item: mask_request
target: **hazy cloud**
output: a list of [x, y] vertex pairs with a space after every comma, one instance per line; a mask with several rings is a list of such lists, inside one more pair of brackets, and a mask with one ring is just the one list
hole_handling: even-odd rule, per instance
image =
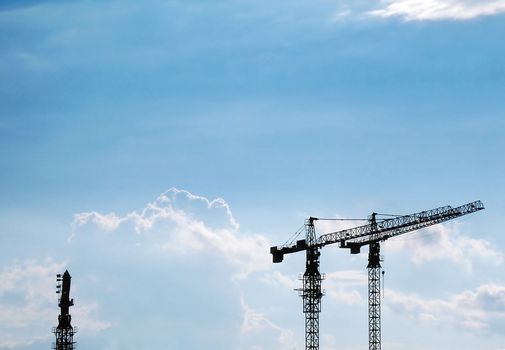
[[484, 284], [473, 290], [469, 290], [449, 297], [445, 299], [426, 299], [414, 294], [403, 294], [403, 293], [386, 289], [385, 304], [387, 308], [420, 322], [438, 325], [455, 325], [459, 328], [477, 332], [486, 331], [500, 333], [499, 327], [505, 320], [505, 286], [496, 284]]
[[[322, 286], [328, 296], [338, 301], [348, 304], [357, 304], [363, 302], [364, 300], [361, 294], [365, 290], [367, 283], [367, 276], [365, 271], [353, 270], [344, 270], [326, 274]], [[302, 287], [302, 282], [296, 278], [285, 275], [278, 271], [274, 271], [267, 274], [263, 277], [262, 281], [271, 285], [289, 290], [291, 291]]]
[[472, 272], [473, 262], [476, 260], [483, 260], [498, 265], [503, 262], [503, 254], [490, 242], [484, 239], [472, 238], [462, 233], [457, 222], [448, 224], [438, 225], [427, 228], [412, 235], [394, 238], [387, 242], [388, 249], [397, 250], [408, 251], [411, 256], [412, 261], [416, 264], [421, 264], [432, 261], [448, 259], [462, 266], [468, 273]]
[[346, 270], [342, 271], [338, 271], [326, 274], [326, 278], [324, 287], [327, 295], [336, 300], [349, 304], [358, 304], [364, 302], [364, 298], [362, 296], [362, 292], [366, 292], [367, 280], [367, 276], [366, 271], [356, 270]]
[[[258, 333], [273, 332], [277, 334], [277, 338], [278, 344], [277, 348], [283, 350], [293, 350], [298, 348], [294, 339], [293, 331], [285, 329], [277, 325], [268, 319], [266, 315], [254, 309], [245, 303], [244, 299], [241, 297], [241, 304], [244, 314], [241, 330], [243, 334], [248, 333]], [[263, 349], [263, 347], [254, 344], [253, 349]], [[271, 347], [271, 343], [269, 347]]]
[[297, 278], [293, 278], [284, 274], [276, 270], [266, 274], [262, 277], [262, 281], [272, 286], [289, 290], [293, 290], [300, 287], [300, 282]]

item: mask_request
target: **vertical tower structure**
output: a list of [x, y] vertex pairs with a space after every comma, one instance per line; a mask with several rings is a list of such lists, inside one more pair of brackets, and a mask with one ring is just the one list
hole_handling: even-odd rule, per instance
[[380, 252], [380, 248], [376, 217], [378, 214], [373, 212], [369, 220], [372, 231], [371, 240], [372, 241], [369, 245], [369, 252], [367, 270], [368, 268], [368, 301], [369, 323], [369, 350], [381, 350], [381, 323], [380, 284], [381, 261]]
[[369, 350], [381, 350], [381, 326], [380, 281], [380, 273], [381, 269], [380, 260], [380, 245], [377, 241], [369, 245], [369, 260], [367, 268], [368, 270], [368, 300], [369, 322]]
[[316, 242], [316, 236], [314, 224], [314, 218], [310, 217], [306, 223], [306, 239], [310, 248], [306, 250], [306, 270], [301, 279], [303, 288], [300, 291], [303, 301], [303, 311], [305, 315], [305, 342], [307, 350], [319, 350], [319, 314], [321, 311], [321, 299], [323, 294], [321, 288], [321, 281], [325, 278], [320, 274], [319, 267], [319, 258], [320, 254], [319, 249], [315, 246]]
[[77, 329], [71, 326], [71, 316], [69, 312], [69, 308], [74, 305], [73, 299], [70, 299], [70, 295], [71, 277], [67, 269], [63, 275], [57, 274], [57, 288], [56, 293], [59, 293], [58, 303], [60, 310], [60, 314], [58, 317], [58, 326], [53, 328], [53, 333], [55, 334], [56, 340], [51, 349], [58, 350], [75, 350], [75, 344], [73, 337], [77, 330]]

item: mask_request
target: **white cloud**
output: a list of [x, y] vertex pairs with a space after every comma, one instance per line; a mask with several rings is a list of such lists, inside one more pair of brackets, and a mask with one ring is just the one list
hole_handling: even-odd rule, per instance
[[339, 271], [326, 274], [326, 278], [324, 286], [327, 295], [336, 300], [349, 304], [359, 304], [365, 301], [361, 293], [362, 292], [367, 290], [362, 287], [366, 288], [367, 284], [367, 276], [364, 271], [356, 270], [346, 270], [342, 271]]
[[396, 16], [401, 17], [408, 21], [419, 20], [465, 20], [483, 16], [493, 15], [505, 12], [505, 0], [384, 0], [385, 7], [367, 13], [371, 15], [381, 17], [391, 17]]
[[499, 251], [487, 240], [471, 238], [461, 233], [457, 222], [449, 224], [436, 225], [408, 236], [394, 238], [386, 242], [388, 249], [397, 250], [408, 251], [414, 264], [421, 264], [432, 261], [446, 259], [450, 260], [457, 264], [461, 265], [469, 274], [472, 271], [473, 263], [476, 259], [487, 261], [497, 265], [503, 263], [503, 254]]
[[260, 235], [242, 235], [239, 231], [239, 225], [226, 201], [221, 198], [210, 200], [202, 196], [194, 195], [188, 191], [172, 188], [162, 194], [155, 200], [144, 207], [140, 212], [134, 211], [120, 217], [114, 213], [103, 214], [95, 211], [75, 214], [73, 225], [73, 237], [82, 226], [92, 224], [105, 231], [112, 232], [117, 231], [121, 228], [133, 227], [135, 233], [148, 239], [154, 237], [155, 244], [165, 251], [180, 253], [191, 251], [207, 251], [219, 254], [239, 270], [235, 277], [242, 278], [251, 272], [271, 269], [271, 259], [269, 255], [269, 244], [266, 238]]
[[98, 312], [100, 306], [96, 303], [87, 303], [83, 304], [79, 301], [72, 312], [73, 319], [77, 321], [79, 330], [81, 333], [82, 331], [89, 332], [98, 332], [109, 328], [112, 326], [109, 322], [97, 319], [93, 315]]
[[[65, 263], [52, 261], [50, 258], [42, 261], [31, 260], [2, 267], [0, 274], [0, 349], [6, 348], [10, 349], [29, 345], [35, 342], [46, 341], [50, 344], [52, 336], [50, 332], [52, 325], [56, 325], [58, 312], [57, 301], [57, 296], [55, 292], [55, 278], [57, 273], [63, 272]], [[94, 319], [93, 314], [97, 307], [96, 305], [90, 308], [86, 303], [80, 302], [80, 306], [76, 310], [75, 319], [79, 320], [81, 330], [86, 331], [91, 329], [99, 330], [109, 327], [108, 323]]]
[[505, 322], [505, 286], [494, 284], [485, 284], [473, 290], [466, 291], [449, 297], [445, 299], [425, 299], [417, 295], [410, 294], [406, 294], [386, 289], [385, 304], [388, 309], [420, 322], [437, 325], [455, 325], [459, 328], [476, 332], [487, 331], [500, 333], [494, 327]]
[[332, 16], [330, 19], [331, 22], [340, 22], [344, 21], [349, 17], [352, 15], [352, 11], [350, 7], [346, 6], [343, 6], [337, 10]]
[[[72, 238], [76, 245], [83, 246], [81, 239], [91, 240], [93, 247], [98, 244], [94, 241], [106, 242], [117, 249], [123, 249], [127, 252], [134, 251], [140, 254], [154, 252], [160, 256], [166, 255], [171, 257], [185, 255], [216, 255], [230, 267], [227, 271], [234, 280], [234, 286], [240, 290], [247, 289], [251, 279], [260, 280], [282, 278], [280, 274], [272, 273], [273, 266], [269, 252], [269, 242], [262, 235], [242, 233], [229, 205], [221, 198], [211, 200], [205, 197], [196, 195], [188, 191], [171, 188], [146, 205], [142, 209], [119, 215], [115, 213], [102, 213], [95, 211], [79, 213], [74, 216]], [[296, 349], [293, 332], [277, 325], [269, 319], [267, 314], [253, 309], [241, 296], [240, 301], [241, 310], [237, 310], [239, 314], [243, 312], [243, 320], [240, 326], [240, 335], [237, 339], [239, 349], [268, 349], [272, 341], [277, 344], [277, 348], [285, 350]], [[206, 276], [214, 270], [215, 259], [206, 260], [201, 273]], [[205, 295], [205, 301], [213, 299], [212, 295]], [[252, 276], [250, 272], [262, 272]], [[172, 262], [178, 264], [177, 259]]]
[[278, 287], [289, 290], [293, 290], [300, 287], [300, 282], [297, 278], [293, 278], [284, 274], [279, 271], [275, 270], [270, 273], [265, 274], [262, 279], [262, 281], [272, 286]]
[[[241, 298], [241, 306], [244, 312], [244, 316], [241, 328], [241, 333], [262, 333], [272, 331], [277, 334], [278, 347], [276, 348], [283, 350], [293, 350], [298, 348], [294, 339], [294, 335], [292, 331], [283, 328], [270, 321], [263, 313], [259, 312], [246, 304], [243, 298]], [[255, 345], [252, 349], [262, 349], [262, 347]]]
[[[325, 274], [325, 279], [322, 284], [322, 288], [329, 297], [346, 304], [358, 304], [364, 301], [360, 291], [363, 291], [363, 287], [367, 287], [367, 276], [365, 272], [357, 270], [343, 270]], [[297, 279], [287, 276], [278, 271], [274, 271], [267, 274], [263, 277], [262, 281], [274, 286], [284, 288], [291, 291], [295, 289], [301, 288], [301, 282]]]
[[361, 286], [367, 284], [367, 276], [365, 272], [360, 270], [341, 270], [343, 271], [338, 271], [326, 274], [326, 280], [332, 282], [334, 281], [343, 285], [348, 286]]

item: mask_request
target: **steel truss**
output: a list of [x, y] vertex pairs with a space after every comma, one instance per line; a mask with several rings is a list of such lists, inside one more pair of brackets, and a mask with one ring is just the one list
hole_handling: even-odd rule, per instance
[[[305, 346], [306, 350], [319, 350], [319, 314], [321, 311], [321, 299], [323, 295], [321, 288], [321, 283], [324, 278], [320, 273], [319, 268], [319, 259], [320, 253], [318, 248], [311, 248], [306, 250], [306, 270], [304, 274], [301, 278], [303, 286], [300, 291], [300, 295], [303, 299], [303, 311], [305, 315]], [[313, 244], [316, 239], [315, 229], [312, 218], [306, 222], [306, 237], [309, 244]]]
[[69, 325], [63, 328], [57, 327], [53, 327], [53, 333], [55, 334], [56, 340], [53, 344], [52, 349], [57, 350], [75, 350], [75, 343], [73, 339], [74, 335], [78, 330], [73, 327]]
[[319, 262], [318, 258], [320, 253], [316, 250], [308, 250], [307, 255], [313, 255], [310, 259], [307, 256], [307, 266], [306, 271], [302, 277], [303, 288], [299, 291], [303, 299], [303, 311], [305, 315], [305, 338], [306, 350], [319, 350], [319, 314], [321, 311], [321, 299], [323, 295], [321, 288], [321, 283], [324, 278], [320, 273], [318, 268]]
[[368, 269], [368, 305], [369, 321], [368, 319], [369, 327], [369, 350], [381, 350], [381, 309], [380, 300], [380, 274], [381, 270], [380, 259], [380, 246], [378, 242], [374, 242], [369, 245], [369, 262], [367, 267]]

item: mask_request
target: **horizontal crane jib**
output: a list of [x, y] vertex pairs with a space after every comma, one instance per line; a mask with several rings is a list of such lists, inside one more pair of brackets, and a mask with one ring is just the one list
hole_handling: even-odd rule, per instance
[[476, 201], [454, 208], [450, 206], [446, 206], [426, 211], [379, 221], [375, 225], [369, 224], [341, 231], [325, 234], [319, 237], [317, 241], [317, 246], [322, 246], [339, 242], [341, 247], [346, 247], [347, 243], [356, 246], [360, 246], [368, 244], [375, 241], [382, 241], [395, 236], [420, 229], [480, 210], [485, 209], [481, 201]]
[[392, 237], [440, 223], [484, 209], [484, 206], [481, 201], [476, 201], [455, 208], [447, 206], [412, 214], [382, 220], [353, 228], [331, 233], [321, 235], [317, 240], [315, 244], [309, 245], [305, 239], [299, 240], [294, 245], [286, 246], [275, 246], [270, 248], [274, 263], [282, 262], [284, 255], [301, 251], [305, 251], [309, 248], [319, 248], [331, 244], [338, 243], [341, 248], [351, 248], [351, 254], [359, 253], [360, 247], [374, 242], [387, 240]]

